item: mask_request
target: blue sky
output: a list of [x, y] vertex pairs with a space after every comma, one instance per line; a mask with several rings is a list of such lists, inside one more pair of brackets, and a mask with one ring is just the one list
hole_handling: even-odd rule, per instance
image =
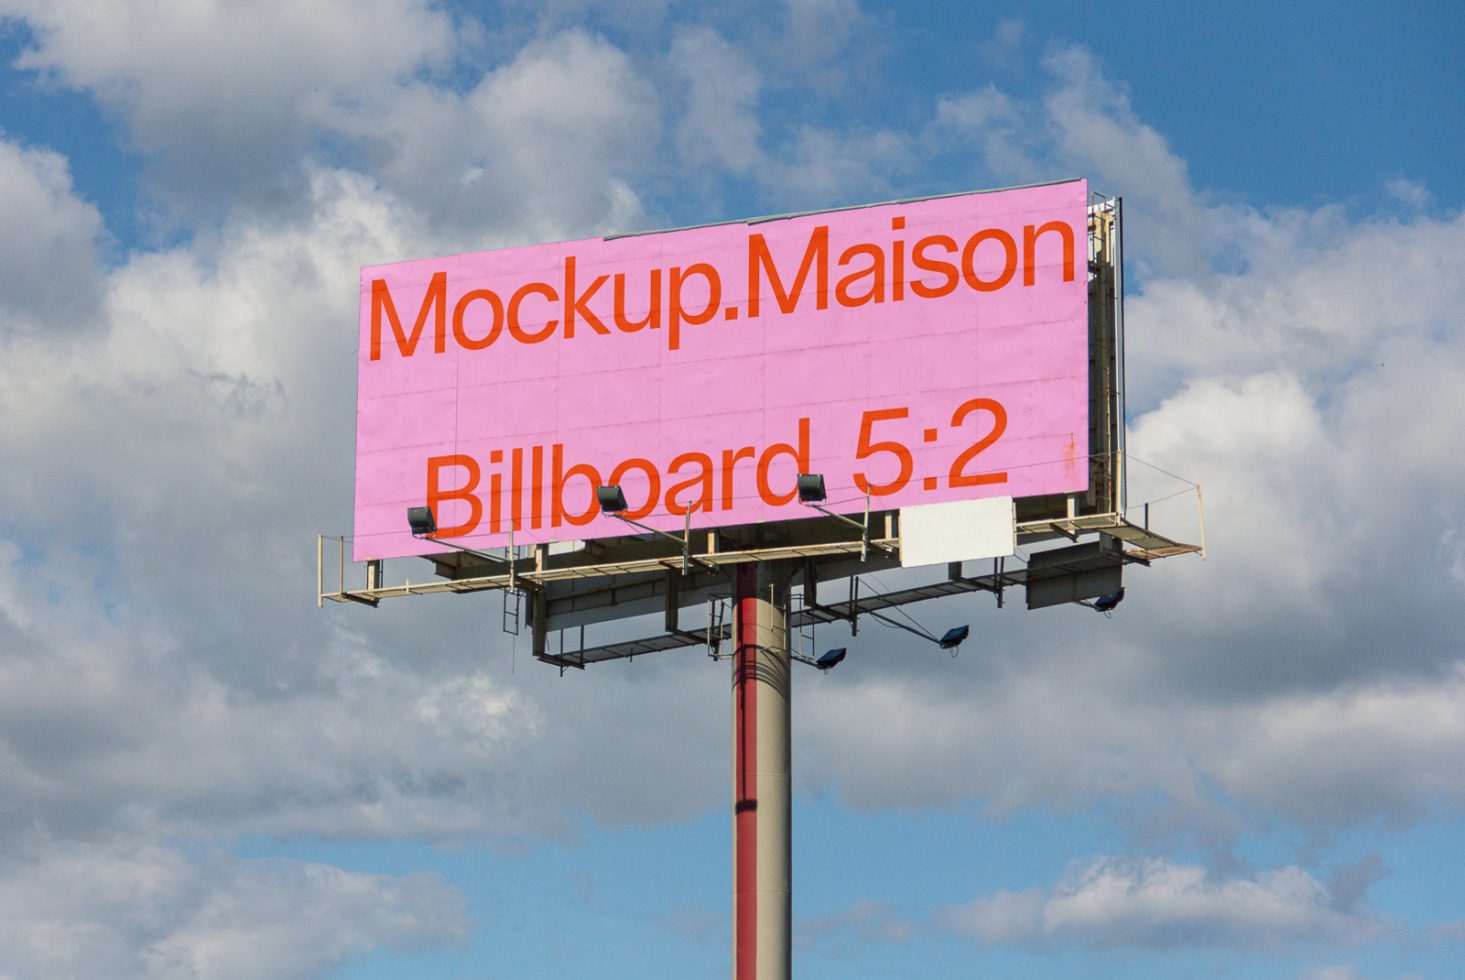
[[[971, 621], [974, 635], [955, 660], [871, 625], [836, 672], [795, 678], [795, 970], [804, 977], [1044, 977], [1433, 978], [1465, 975], [1465, 657], [1456, 626], [1465, 591], [1465, 465], [1456, 449], [1465, 414], [1465, 195], [1465, 13], [1455, 4], [1072, 4], [891, 6], [842, 0], [704, 7], [646, 0], [450, 5], [403, 0], [244, 4], [0, 2], [0, 741], [0, 974], [22, 977], [693, 977], [726, 975], [730, 958], [727, 675], [695, 650], [560, 678], [500, 632], [497, 601], [438, 599], [316, 610], [313, 535], [350, 528], [356, 293], [361, 264], [1081, 175], [1127, 202], [1130, 450], [1206, 487], [1208, 559], [1178, 558], [1130, 574], [1128, 599], [1109, 621], [1077, 607], [1033, 613], [968, 598], [914, 611], [928, 625]], [[1176, 485], [1137, 465], [1131, 499], [1165, 496]], [[1155, 512], [1185, 537], [1195, 516], [1178, 497]]]

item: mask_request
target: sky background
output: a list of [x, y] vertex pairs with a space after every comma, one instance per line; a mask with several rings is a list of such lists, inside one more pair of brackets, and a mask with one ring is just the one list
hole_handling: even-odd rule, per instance
[[[1130, 571], [1128, 598], [1110, 620], [1076, 606], [1034, 613], [970, 597], [912, 609], [926, 625], [974, 624], [958, 659], [868, 623], [839, 670], [795, 677], [795, 970], [800, 977], [1220, 977], [1334, 980], [1465, 976], [1465, 453], [1465, 199], [1465, 7], [1447, 3], [1082, 3], [885, 5], [847, 0], [700, 6], [648, 0], [450, 5], [402, 0], [275, 2], [0, 0], [0, 977], [718, 977], [729, 971], [729, 675], [695, 649], [560, 676], [501, 631], [497, 599], [441, 597], [316, 610], [314, 535], [350, 531], [358, 267], [407, 258], [1079, 176], [1126, 201], [1129, 417], [1133, 501], [1172, 493], [1171, 472], [1204, 485], [1209, 553]], [[1155, 522], [1193, 537], [1194, 505], [1181, 496], [1155, 507]]]

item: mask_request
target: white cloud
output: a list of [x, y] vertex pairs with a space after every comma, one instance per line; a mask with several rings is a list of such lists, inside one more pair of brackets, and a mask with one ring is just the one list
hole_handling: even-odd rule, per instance
[[[845, 667], [801, 697], [802, 769], [858, 807], [923, 806], [979, 798], [1001, 814], [1028, 805], [1080, 806], [1096, 798], [1122, 799], [1130, 824], [1144, 836], [1182, 833], [1223, 848], [1239, 827], [1279, 818], [1313, 830], [1419, 816], [1431, 802], [1458, 806], [1465, 784], [1450, 774], [1465, 758], [1465, 733], [1448, 721], [1463, 690], [1458, 639], [1460, 488], [1465, 468], [1452, 434], [1465, 420], [1465, 397], [1451, 380], [1465, 370], [1465, 343], [1454, 326], [1464, 295], [1450, 258], [1465, 249], [1465, 214], [1418, 214], [1406, 220], [1351, 216], [1338, 208], [1260, 210], [1205, 201], [1164, 139], [1137, 117], [1124, 90], [1105, 79], [1090, 54], [1062, 48], [1044, 62], [1053, 80], [1043, 99], [1021, 99], [993, 86], [940, 99], [923, 146], [978, 146], [986, 173], [1088, 172], [1099, 189], [1126, 193], [1127, 245], [1146, 270], [1128, 300], [1130, 448], [1137, 458], [1203, 484], [1210, 560], [1174, 559], [1130, 572], [1127, 604], [1100, 630], [1083, 610], [993, 613], [983, 600], [932, 606], [922, 618], [983, 619], [980, 645], [954, 665], [936, 663], [900, 640], [863, 632]], [[1193, 493], [1155, 505], [1156, 527], [1190, 541], [1200, 540]], [[1136, 461], [1130, 469], [1132, 503], [1186, 489], [1184, 485]], [[1413, 713], [1442, 723], [1410, 734], [1397, 721]], [[1360, 732], [1357, 752], [1332, 752], [1329, 737], [1350, 745]], [[1325, 718], [1337, 719], [1326, 736], [1311, 728]]]
[[7, 229], [0, 247], [0, 280], [6, 284], [0, 295], [0, 339], [9, 333], [26, 332], [97, 330], [100, 326], [100, 306], [103, 284], [97, 246], [103, 228], [98, 210], [75, 194], [67, 160], [51, 151], [23, 147], [0, 138], [0, 227]]
[[[362, 257], [423, 253], [426, 234], [410, 212], [359, 175], [316, 172], [309, 211], [298, 224], [235, 220], [212, 242], [134, 257], [110, 276], [105, 330], [64, 344], [12, 341], [0, 366], [1, 491], [11, 522], [0, 533], [0, 772], [14, 797], [0, 816], [0, 834], [11, 840], [97, 834], [119, 826], [144, 834], [183, 831], [210, 837], [243, 832], [452, 837], [561, 833], [579, 812], [616, 824], [698, 812], [718, 797], [722, 779], [703, 761], [720, 755], [722, 728], [697, 723], [722, 674], [660, 665], [689, 696], [644, 706], [636, 670], [603, 671], [592, 687], [539, 668], [510, 679], [510, 644], [484, 623], [493, 598], [377, 611], [314, 609], [314, 533], [348, 525], [357, 274]], [[637, 704], [646, 724], [614, 742], [609, 761], [599, 731], [620, 717], [625, 703]], [[689, 731], [685, 739], [663, 740], [662, 726]]]
[[386, 186], [445, 230], [461, 248], [483, 248], [637, 229], [643, 209], [628, 180], [656, 162], [661, 138], [658, 95], [626, 54], [601, 38], [573, 29], [529, 43], [506, 64], [486, 73], [472, 89], [462, 94], [429, 85], [412, 86], [378, 105], [368, 105], [337, 120], [342, 131], [365, 146]]
[[[1191, 624], [1220, 626], [1254, 609], [1258, 595], [1284, 590], [1294, 595], [1292, 611], [1325, 615], [1329, 604], [1326, 592], [1320, 590], [1332, 562], [1347, 558], [1346, 526], [1341, 515], [1329, 510], [1314, 511], [1311, 521], [1299, 521], [1297, 510], [1308, 491], [1322, 492], [1341, 449], [1304, 381], [1290, 371], [1278, 370], [1242, 377], [1202, 377], [1190, 382], [1155, 409], [1134, 421], [1128, 447], [1138, 460], [1157, 461], [1167, 470], [1202, 479], [1209, 540], [1217, 545], [1223, 572], [1205, 590], [1205, 608], [1187, 612]], [[1173, 482], [1142, 463], [1130, 465], [1131, 501], [1162, 497], [1175, 489]], [[1157, 517], [1190, 533], [1186, 540], [1198, 539], [1198, 525], [1185, 510], [1194, 507], [1194, 498], [1186, 496]]]
[[1407, 207], [1417, 209], [1425, 207], [1430, 201], [1430, 193], [1427, 187], [1418, 181], [1402, 177], [1398, 177], [1387, 181], [1384, 189], [1388, 195]]
[[1232, 944], [1266, 946], [1313, 940], [1356, 941], [1378, 932], [1379, 925], [1368, 912], [1341, 912], [1332, 907], [1326, 887], [1300, 867], [1289, 866], [1247, 878], [1220, 878], [1202, 868], [1162, 859], [1134, 860], [1104, 857], [1054, 887], [1051, 892], [998, 893], [945, 911], [938, 919], [951, 930], [972, 934], [988, 945], [1074, 942], [1097, 947], [1163, 947]]
[[1016, 892], [1001, 889], [989, 896], [981, 896], [961, 906], [945, 910], [938, 918], [948, 928], [975, 936], [983, 943], [989, 945], [1030, 942], [1041, 934], [1043, 926], [1043, 915], [1047, 897], [1037, 888]]
[[1041, 62], [1049, 81], [1039, 96], [1018, 97], [994, 84], [938, 97], [923, 142], [935, 152], [974, 147], [979, 179], [996, 184], [1029, 182], [1037, 177], [1087, 176], [1095, 190], [1125, 197], [1127, 259], [1131, 274], [1128, 316], [1133, 387], [1171, 387], [1184, 377], [1283, 370], [1330, 379], [1368, 367], [1383, 343], [1392, 338], [1423, 335], [1438, 338], [1465, 297], [1465, 285], [1454, 271], [1465, 230], [1465, 215], [1422, 211], [1429, 189], [1406, 181], [1390, 181], [1386, 193], [1419, 205], [1406, 220], [1384, 217], [1353, 219], [1339, 206], [1258, 209], [1209, 199], [1191, 183], [1186, 162], [1133, 109], [1127, 87], [1106, 77], [1098, 59], [1082, 46], [1052, 47]]
[[1232, 876], [1163, 858], [1101, 857], [1083, 866], [1076, 865], [1050, 889], [998, 890], [962, 904], [939, 909], [924, 923], [902, 917], [889, 904], [865, 899], [836, 914], [800, 921], [796, 939], [799, 947], [841, 952], [858, 943], [905, 943], [932, 927], [971, 936], [986, 946], [1044, 947], [1078, 945], [1094, 948], [1167, 949], [1211, 946], [1276, 947], [1320, 942], [1361, 943], [1392, 934], [1390, 928], [1369, 906], [1366, 893], [1370, 885], [1388, 872], [1372, 854], [1358, 864], [1337, 868], [1326, 883], [1299, 866], [1290, 865], [1245, 876]]
[[[479, 830], [521, 830], [510, 810], [513, 800], [492, 774], [507, 764], [510, 745], [534, 734], [534, 711], [520, 696], [483, 676], [425, 679], [364, 651], [330, 647], [315, 652], [314, 685], [284, 676], [274, 678], [281, 690], [259, 693], [204, 666], [205, 653], [159, 631], [110, 626], [78, 600], [50, 601], [20, 582], [15, 564], [4, 566], [4, 624], [11, 635], [3, 665], [3, 723], [0, 727], [0, 767], [12, 798], [0, 820], [0, 834], [13, 841], [49, 836], [91, 836], [119, 826], [145, 833], [180, 827], [204, 835], [238, 832], [454, 835]], [[281, 651], [254, 646], [263, 661], [281, 658]], [[64, 615], [64, 626], [46, 620]]]
[[1057, 83], [1044, 99], [1043, 108], [1052, 129], [1053, 153], [1092, 179], [1096, 190], [1126, 197], [1126, 218], [1146, 246], [1140, 254], [1162, 268], [1196, 274], [1206, 271], [1209, 257], [1221, 254], [1217, 240], [1224, 211], [1204, 208], [1190, 185], [1186, 163], [1171, 151], [1163, 136], [1138, 118], [1131, 105], [1127, 88], [1106, 78], [1093, 54], [1080, 47], [1053, 48], [1044, 60], [1044, 67]]
[[991, 40], [983, 45], [983, 52], [989, 63], [998, 68], [1009, 67], [1018, 62], [1018, 55], [1028, 32], [1027, 26], [1021, 19], [1009, 18], [998, 23]]
[[656, 92], [620, 48], [577, 28], [531, 40], [466, 88], [452, 78], [459, 50], [482, 46], [478, 24], [454, 22], [435, 5], [415, 0], [297, 4], [115, 4], [98, 13], [85, 3], [37, 4], [9, 0], [0, 12], [24, 21], [36, 39], [17, 64], [52, 76], [121, 112], [132, 140], [150, 155], [155, 169], [152, 188], [182, 216], [217, 216], [232, 209], [270, 210], [283, 219], [309, 201], [311, 174], [324, 165], [367, 167], [389, 188], [447, 234], [442, 243], [455, 250], [635, 228], [641, 221], [641, 203], [628, 181], [659, 159], [660, 123]]
[[132, 140], [161, 164], [160, 192], [174, 202], [207, 209], [287, 195], [293, 200], [304, 177], [298, 162], [311, 145], [312, 134], [344, 106], [374, 101], [420, 71], [447, 67], [454, 35], [447, 17], [422, 0], [331, 0], [302, 4], [276, 0], [260, 3], [129, 0], [100, 6], [80, 0], [4, 0], [0, 14], [25, 21], [34, 36], [34, 45], [20, 56], [18, 66], [45, 72], [69, 87], [86, 90], [125, 117]]
[[687, 87], [685, 110], [676, 137], [679, 156], [694, 174], [703, 167], [742, 175], [758, 167], [763, 157], [759, 146], [760, 126], [756, 111], [762, 82], [758, 70], [743, 53], [708, 28], [683, 30], [674, 40], [669, 57], [670, 65]]
[[239, 861], [220, 856], [197, 857], [175, 847], [63, 844], [23, 860], [8, 859], [0, 869], [0, 973], [9, 976], [231, 980], [317, 977], [376, 948], [411, 948], [462, 940], [468, 929], [462, 896], [432, 875], [393, 877], [352, 872], [325, 865], [280, 861]]
[[[441, 667], [370, 648], [363, 639], [329, 629], [333, 616], [306, 609], [299, 579], [244, 601], [263, 618], [262, 603], [301, 610], [284, 616], [300, 647], [282, 649], [271, 643], [272, 630], [224, 639], [218, 651], [198, 639], [218, 613], [185, 632], [112, 626], [82, 601], [51, 598], [57, 579], [22, 584], [12, 548], [0, 572], [0, 634], [6, 652], [0, 670], [0, 775], [8, 789], [0, 837], [13, 845], [99, 835], [118, 828], [140, 835], [183, 833], [213, 840], [243, 833], [447, 839], [571, 834], [577, 813], [614, 825], [698, 814], [719, 796], [719, 731], [697, 725], [721, 689], [721, 673], [703, 671], [692, 685], [673, 676], [649, 683], [683, 696], [644, 704], [644, 684], [624, 670], [598, 677], [594, 685], [565, 683], [520, 652], [527, 671], [511, 681], [507, 653], [492, 635], [466, 649], [460, 637], [482, 631], [488, 600], [434, 628], [442, 610], [424, 610], [414, 621], [376, 622], [377, 646], [450, 653]], [[639, 723], [608, 744], [602, 731], [627, 725], [625, 705], [633, 705]], [[482, 664], [482, 645], [495, 647], [491, 665]], [[685, 730], [685, 738], [666, 740], [665, 730]]]
[[1128, 306], [1137, 378], [1162, 383], [1178, 376], [1284, 367], [1335, 384], [1340, 376], [1379, 368], [1389, 344], [1403, 337], [1433, 341], [1453, 350], [1454, 340], [1446, 328], [1465, 296], [1465, 286], [1451, 270], [1451, 257], [1465, 246], [1465, 214], [1421, 216], [1409, 222], [1373, 220], [1351, 223], [1329, 208], [1310, 213], [1253, 214], [1226, 240], [1243, 271], [1208, 277], [1155, 279]]
[[[1224, 848], [1239, 827], [1280, 819], [1315, 832], [1371, 823], [1380, 817], [1406, 822], [1423, 816], [1429, 804], [1458, 806], [1465, 798], [1465, 729], [1459, 721], [1465, 694], [1465, 671], [1458, 667], [1447, 677], [1390, 678], [1342, 687], [1282, 694], [1316, 657], [1336, 656], [1326, 647], [1295, 665], [1267, 663], [1286, 653], [1247, 653], [1259, 666], [1245, 678], [1256, 686], [1228, 691], [1213, 677], [1220, 666], [1183, 663], [1184, 652], [1150, 644], [1126, 653], [1116, 641], [1069, 639], [1050, 628], [1042, 641], [990, 627], [986, 646], [962, 655], [977, 666], [948, 665], [940, 675], [923, 668], [921, 650], [900, 655], [902, 677], [892, 677], [871, 637], [844, 667], [846, 680], [802, 687], [796, 724], [800, 735], [796, 768], [808, 787], [832, 786], [851, 805], [862, 808], [920, 808], [979, 798], [997, 818], [1030, 807], [1076, 808], [1105, 799], [1121, 804], [1135, 829], [1167, 838], [1178, 833]], [[1253, 675], [1268, 668], [1279, 678], [1271, 681]], [[1214, 656], [1232, 657], [1222, 643]]]
[[832, 915], [801, 919], [795, 926], [794, 946], [801, 949], [820, 948], [824, 950], [874, 942], [879, 943], [907, 943], [916, 935], [916, 926], [902, 919], [887, 903], [862, 900]]
[[859, 52], [854, 50], [855, 39], [868, 34], [874, 26], [874, 20], [862, 9], [858, 0], [787, 0], [788, 22], [786, 40], [787, 49], [783, 56], [786, 72], [824, 89], [833, 89], [848, 79], [852, 61], [857, 61]]
[[1018, 97], [991, 83], [973, 91], [948, 93], [935, 101], [934, 116], [923, 137], [933, 152], [956, 152], [980, 185], [999, 186], [1076, 176], [1088, 177], [1094, 191], [1125, 197], [1127, 263], [1143, 282], [1152, 273], [1204, 276], [1215, 260], [1228, 258], [1226, 247], [1238, 213], [1232, 208], [1207, 205], [1191, 185], [1186, 163], [1171, 150], [1165, 138], [1135, 113], [1126, 87], [1106, 77], [1096, 56], [1081, 46], [1053, 46], [1041, 61], [1047, 82], [1040, 94]]
[[1350, 817], [1362, 823], [1373, 813], [1401, 820], [1423, 817], [1430, 801], [1465, 803], [1465, 781], [1458, 776], [1465, 757], [1465, 672], [1464, 663], [1444, 678], [1384, 682], [1356, 689], [1278, 700], [1242, 714], [1228, 756], [1215, 759], [1214, 773], [1224, 789], [1303, 823]]
[[[949, 805], [965, 799], [982, 800], [991, 815], [1001, 819], [1032, 805], [1071, 809], [1109, 798], [1142, 813], [1142, 804], [1158, 794], [1172, 811], [1183, 813], [1191, 831], [1224, 834], [1231, 823], [1208, 800], [1204, 791], [1206, 758], [1194, 756], [1216, 734], [1210, 723], [1152, 704], [1136, 672], [1144, 669], [1142, 657], [1127, 658], [1106, 642], [1083, 644], [1051, 635], [1039, 644], [993, 622], [976, 648], [969, 650], [955, 663], [935, 663], [927, 653], [894, 640], [885, 652], [862, 630], [858, 659], [845, 662], [846, 680], [802, 687], [796, 723], [800, 736], [796, 770], [811, 786], [830, 786], [850, 805], [861, 809], [914, 808]], [[889, 676], [896, 662], [903, 676]]]
[[837, 206], [891, 198], [898, 195], [896, 178], [915, 161], [915, 149], [908, 135], [894, 130], [803, 126], [793, 134], [784, 148], [774, 156], [761, 175], [767, 196], [778, 210], [802, 210], [814, 207]]
[[[782, 138], [764, 131], [765, 89], [790, 84], [786, 72], [819, 73], [818, 57], [774, 53], [756, 42], [731, 43], [709, 28], [682, 30], [667, 56], [670, 70], [686, 91], [675, 139], [684, 176], [710, 194], [718, 193], [718, 180], [730, 175], [751, 178], [759, 188], [762, 207], [775, 212], [851, 204], [899, 195], [898, 177], [915, 169], [919, 160], [913, 135], [896, 130], [869, 126], [858, 113], [852, 121], [838, 125], [819, 125], [809, 121], [810, 114], [800, 113]], [[852, 4], [793, 4], [791, 14], [799, 29], [819, 38], [818, 49], [831, 51], [845, 44], [852, 32], [868, 29]], [[818, 25], [826, 16], [840, 23], [837, 30]], [[805, 43], [797, 31], [784, 40], [796, 46]], [[792, 68], [779, 59], [791, 57], [799, 64]]]
[[210, 507], [208, 497], [222, 489], [231, 506], [276, 507], [285, 493], [281, 472], [296, 471], [327, 447], [320, 437], [337, 428], [351, 400], [354, 289], [338, 285], [355, 281], [361, 253], [402, 244], [392, 237], [411, 224], [384, 199], [372, 199], [361, 180], [322, 173], [315, 187], [312, 222], [278, 228], [242, 221], [213, 255], [204, 247], [135, 254], [109, 277], [102, 329], [63, 348], [15, 342], [7, 352], [0, 439], [11, 459], [28, 459], [30, 467], [0, 472], [0, 487], [13, 502], [12, 514], [47, 524], [52, 542], [96, 542], [129, 532], [155, 536], [162, 528], [215, 544], [242, 530], [254, 515]]
[[932, 139], [938, 146], [948, 141], [962, 142], [971, 141], [977, 145], [986, 170], [997, 181], [1018, 179], [1009, 175], [1042, 173], [1044, 168], [1031, 157], [1035, 149], [1029, 146], [1029, 108], [991, 83], [978, 90], [939, 97], [936, 101]]

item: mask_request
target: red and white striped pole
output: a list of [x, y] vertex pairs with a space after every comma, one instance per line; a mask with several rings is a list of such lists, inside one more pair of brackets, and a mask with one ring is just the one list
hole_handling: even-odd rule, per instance
[[782, 563], [756, 562], [738, 565], [734, 573], [733, 616], [734, 667], [733, 680], [734, 751], [733, 836], [733, 980], [788, 980], [791, 973], [791, 922], [790, 665], [787, 622], [789, 603], [789, 571]]

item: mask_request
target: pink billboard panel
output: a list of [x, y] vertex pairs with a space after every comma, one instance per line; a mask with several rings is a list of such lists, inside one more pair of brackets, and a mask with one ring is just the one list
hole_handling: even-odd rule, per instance
[[443, 538], [479, 549], [535, 543], [640, 533], [598, 512], [595, 486], [619, 484], [630, 506], [626, 516], [670, 532], [701, 528], [818, 516], [796, 501], [796, 473], [823, 474], [831, 510], [844, 513], [898, 507], [986, 496], [1023, 496], [1086, 490], [1088, 410], [1086, 181], [1070, 182], [609, 239], [590, 239], [365, 267], [361, 283], [354, 557], [361, 560], [433, 553], [443, 548], [411, 537], [405, 519], [408, 506], [431, 505]]

